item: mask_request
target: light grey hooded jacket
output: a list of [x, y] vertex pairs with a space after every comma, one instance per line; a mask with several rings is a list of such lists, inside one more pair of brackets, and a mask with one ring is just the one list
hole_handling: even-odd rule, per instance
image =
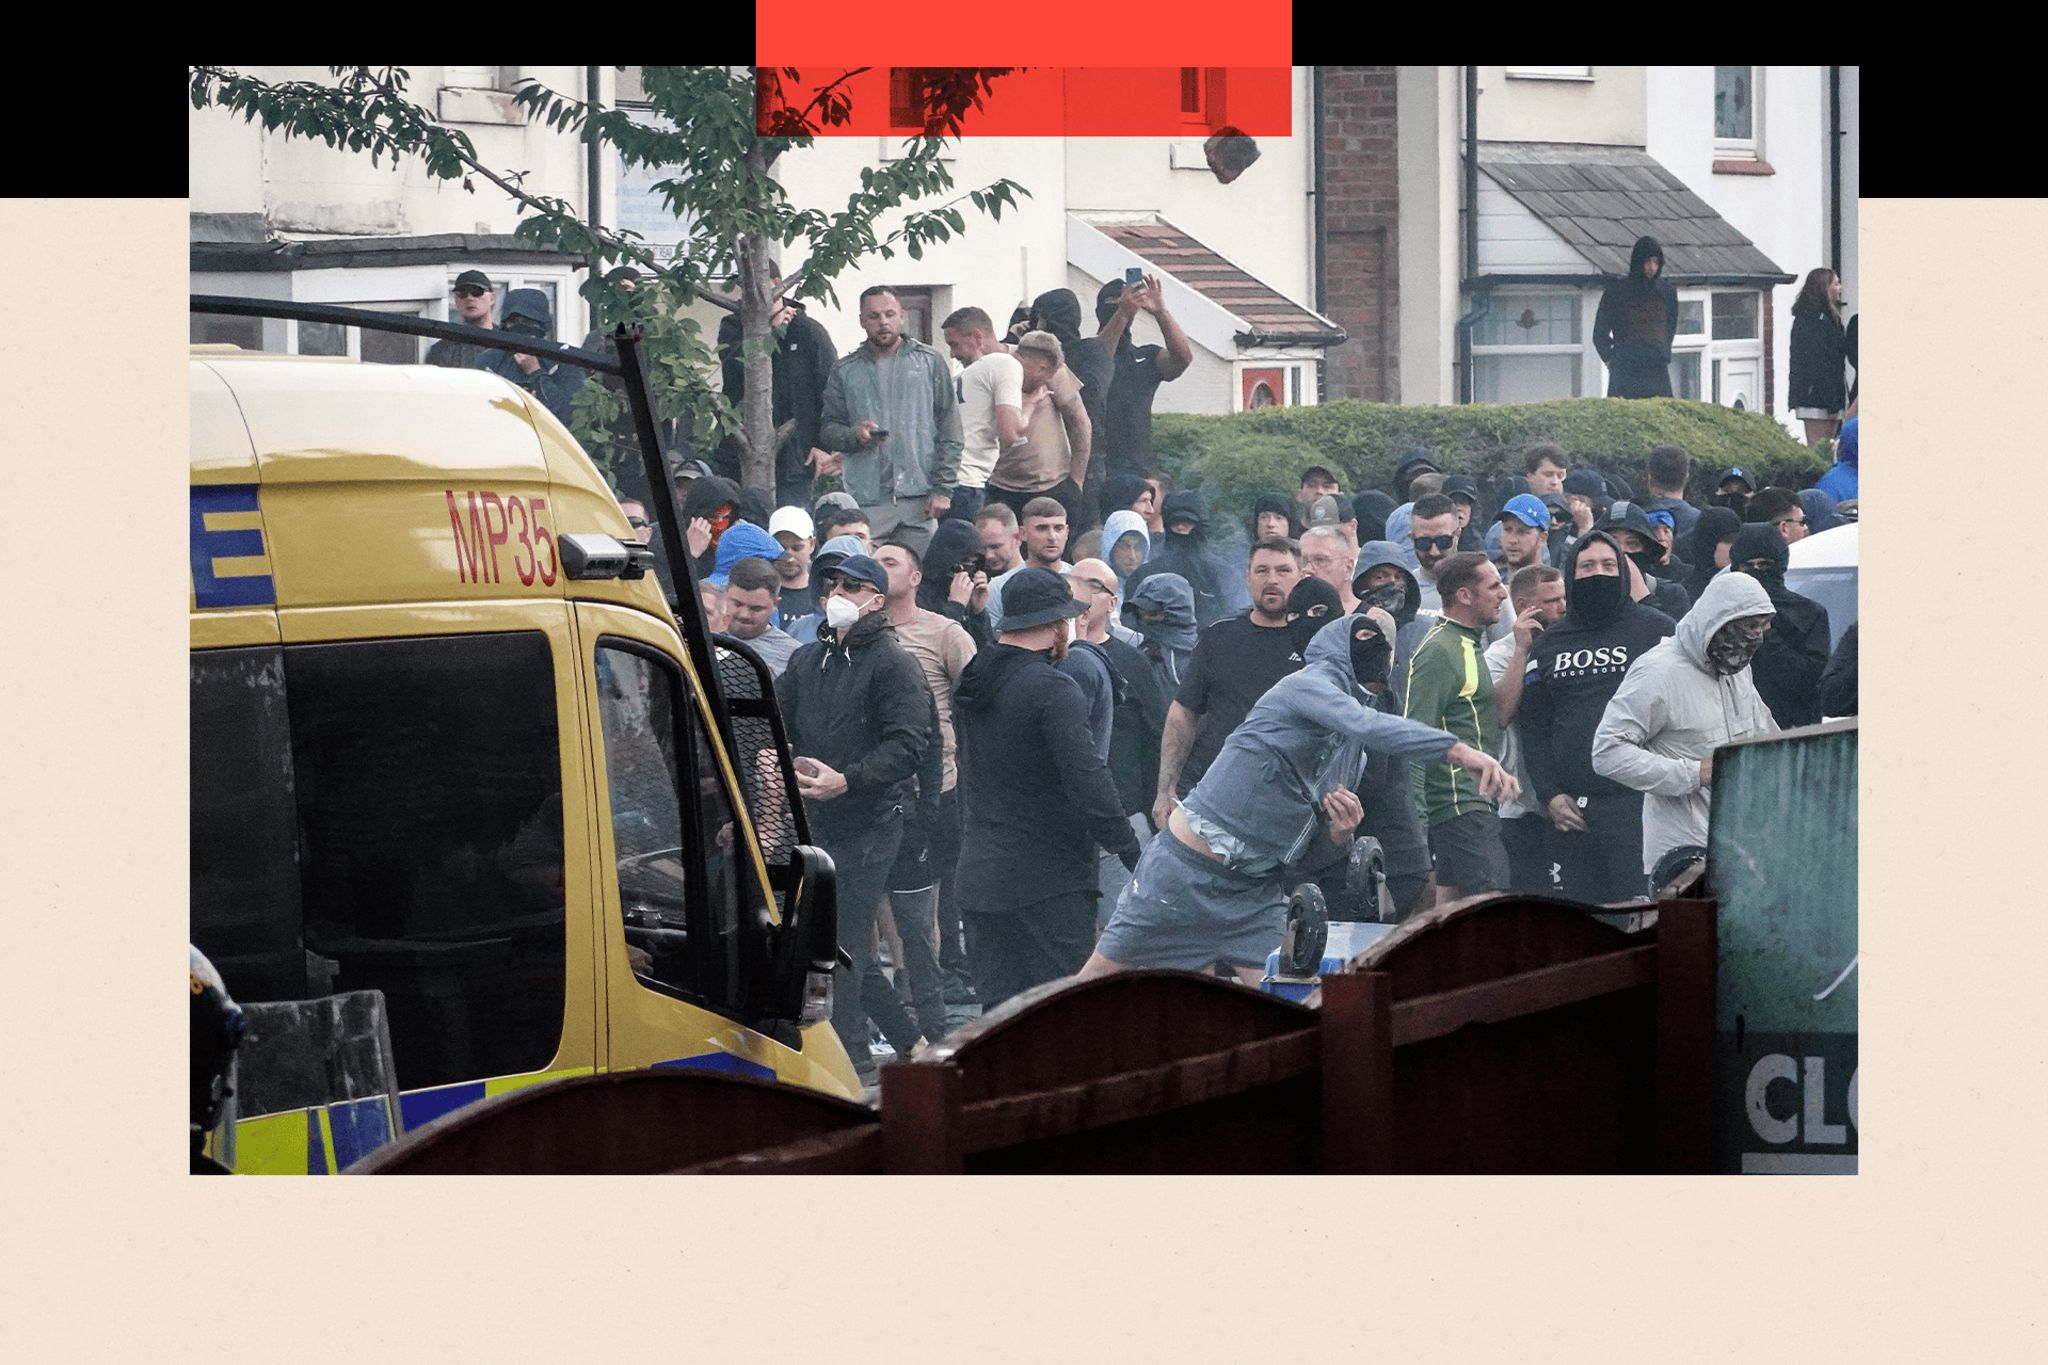
[[1339, 783], [1357, 791], [1368, 753], [1439, 763], [1456, 740], [1446, 732], [1373, 708], [1363, 697], [1351, 661], [1351, 635], [1356, 615], [1343, 615], [1323, 626], [1309, 641], [1304, 667], [1273, 684], [1232, 734], [1184, 804], [1200, 818], [1244, 840], [1249, 853], [1288, 863], [1300, 857], [1323, 828], [1320, 800]]
[[1605, 709], [1594, 736], [1591, 759], [1594, 772], [1643, 793], [1643, 864], [1646, 875], [1671, 848], [1707, 843], [1710, 801], [1699, 779], [1699, 765], [1717, 746], [1779, 730], [1755, 687], [1748, 668], [1727, 677], [1714, 673], [1705, 653], [1712, 636], [1733, 619], [1776, 613], [1762, 584], [1745, 574], [1724, 574], [1714, 579], [1672, 636], [1643, 654], [1631, 667]]

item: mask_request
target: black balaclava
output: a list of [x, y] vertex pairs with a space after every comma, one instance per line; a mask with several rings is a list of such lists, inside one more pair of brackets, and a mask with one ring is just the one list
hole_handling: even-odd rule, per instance
[[1707, 660], [1715, 672], [1724, 676], [1739, 673], [1749, 665], [1760, 647], [1769, 624], [1748, 625], [1743, 617], [1729, 622], [1713, 634], [1706, 647]]
[[1711, 505], [1725, 508], [1732, 511], [1740, 518], [1745, 516], [1749, 495], [1737, 490], [1724, 493], [1717, 493], [1709, 500]]
[[1630, 583], [1625, 569], [1619, 575], [1600, 575], [1581, 578], [1576, 576], [1578, 558], [1587, 546], [1597, 541], [1606, 545], [1616, 554], [1618, 563], [1625, 557], [1614, 538], [1605, 532], [1594, 531], [1575, 546], [1565, 570], [1567, 582], [1567, 612], [1575, 620], [1595, 627], [1607, 625], [1619, 617], [1628, 598]]
[[[1125, 285], [1121, 278], [1111, 280], [1102, 285], [1097, 294], [1094, 309], [1099, 324], [1105, 324], [1116, 313]], [[1128, 328], [1123, 337], [1128, 338]]]
[[1786, 594], [1784, 576], [1789, 560], [1789, 547], [1774, 524], [1767, 522], [1748, 523], [1737, 532], [1730, 550], [1730, 569], [1739, 572], [1744, 561], [1753, 558], [1769, 560], [1773, 567], [1764, 571], [1750, 571], [1775, 601]]
[[1304, 577], [1295, 584], [1288, 597], [1285, 610], [1292, 644], [1297, 652], [1304, 652], [1315, 633], [1341, 613], [1341, 600], [1335, 588], [1318, 578]]
[[[1353, 617], [1351, 648], [1351, 658], [1354, 672], [1360, 685], [1386, 684], [1389, 675], [1393, 650], [1392, 644], [1380, 633], [1378, 625], [1361, 612]], [[1370, 632], [1366, 639], [1360, 637], [1366, 632]]]

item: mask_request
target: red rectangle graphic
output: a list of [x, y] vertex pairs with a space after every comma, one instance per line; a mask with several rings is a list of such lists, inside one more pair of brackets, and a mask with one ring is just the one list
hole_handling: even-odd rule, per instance
[[[914, 136], [926, 127], [963, 136], [1141, 136], [1203, 139], [1226, 130], [1254, 136], [1288, 136], [1292, 132], [1293, 68], [1285, 66], [1134, 67], [1039, 66], [979, 69], [986, 79], [967, 79], [968, 68], [888, 66], [852, 67], [842, 64], [760, 68], [759, 129], [768, 134], [798, 126], [818, 136]], [[947, 111], [958, 113], [957, 130], [943, 125]]]

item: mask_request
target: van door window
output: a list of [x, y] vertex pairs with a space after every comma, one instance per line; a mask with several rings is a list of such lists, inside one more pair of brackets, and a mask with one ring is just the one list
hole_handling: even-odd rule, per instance
[[332, 990], [379, 989], [386, 995], [400, 1084], [404, 1089], [538, 1070], [556, 1055], [562, 1034], [566, 944], [561, 763], [551, 653], [544, 635], [525, 632], [291, 646], [285, 651], [308, 961], [329, 967]]
[[[629, 960], [637, 977], [660, 990], [717, 1004], [736, 1003], [740, 988], [740, 858], [746, 856], [704, 726], [674, 665], [649, 652], [610, 640], [596, 650], [595, 674], [610, 796], [622, 918]], [[687, 752], [679, 763], [679, 735]]]
[[198, 651], [191, 655], [190, 874], [192, 940], [215, 963], [236, 999], [254, 1002], [299, 999], [307, 993], [292, 768], [282, 652], [277, 646]]

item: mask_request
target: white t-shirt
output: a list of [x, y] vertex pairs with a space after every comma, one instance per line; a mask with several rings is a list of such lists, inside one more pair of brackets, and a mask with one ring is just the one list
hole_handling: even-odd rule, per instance
[[962, 447], [957, 480], [958, 487], [984, 488], [1002, 452], [1000, 432], [996, 420], [996, 408], [1002, 404], [1022, 409], [1022, 367], [1013, 355], [1000, 350], [978, 358], [955, 378], [962, 430]]

